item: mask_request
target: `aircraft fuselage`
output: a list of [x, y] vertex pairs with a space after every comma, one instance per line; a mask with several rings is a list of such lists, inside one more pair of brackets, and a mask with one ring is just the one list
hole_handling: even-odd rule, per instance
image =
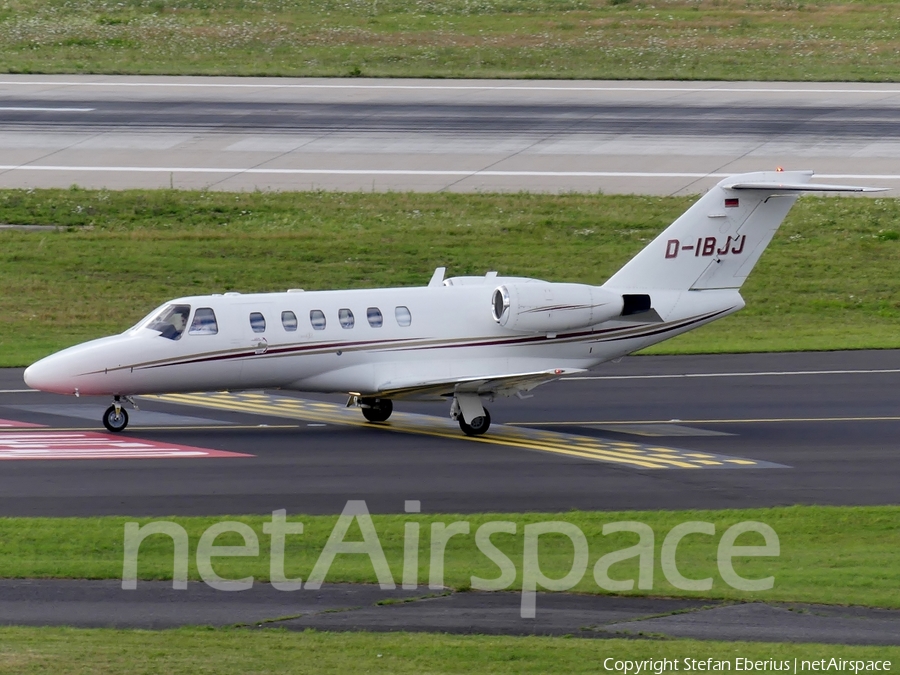
[[[230, 389], [281, 388], [312, 392], [350, 392], [370, 396], [404, 382], [449, 380], [551, 369], [585, 369], [668, 338], [743, 307], [738, 291], [660, 292], [652, 300], [661, 321], [646, 322], [640, 315], [605, 321], [596, 325], [554, 333], [513, 331], [498, 324], [491, 314], [491, 296], [499, 284], [525, 280], [499, 277], [451, 279], [451, 285], [384, 289], [213, 295], [175, 298], [123, 333], [74, 346], [36, 363], [26, 371], [26, 379], [32, 387], [63, 394], [96, 395], [130, 395]], [[175, 339], [150, 327], [155, 317], [167, 307], [188, 307], [183, 332]], [[216, 325], [214, 334], [197, 323], [197, 317], [211, 309]]]

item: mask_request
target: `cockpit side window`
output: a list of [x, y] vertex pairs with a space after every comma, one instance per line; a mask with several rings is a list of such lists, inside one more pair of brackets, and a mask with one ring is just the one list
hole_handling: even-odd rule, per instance
[[189, 335], [216, 335], [218, 331], [216, 316], [212, 308], [198, 308], [195, 313], [194, 317], [189, 330]]
[[190, 305], [169, 305], [162, 310], [157, 316], [147, 327], [152, 330], [159, 331], [161, 336], [173, 340], [178, 340], [183, 333], [191, 310]]

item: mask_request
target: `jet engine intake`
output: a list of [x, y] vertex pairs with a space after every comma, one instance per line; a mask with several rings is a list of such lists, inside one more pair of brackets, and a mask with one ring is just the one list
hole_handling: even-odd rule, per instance
[[554, 333], [565, 330], [589, 327], [620, 316], [623, 309], [623, 297], [600, 287], [578, 284], [538, 282], [503, 284], [492, 293], [492, 316], [496, 322], [508, 329], [527, 332], [543, 332]]

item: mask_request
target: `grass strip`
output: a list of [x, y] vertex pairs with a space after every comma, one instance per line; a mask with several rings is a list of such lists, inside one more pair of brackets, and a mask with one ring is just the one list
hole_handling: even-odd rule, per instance
[[685, 671], [685, 659], [725, 661], [734, 670], [736, 659], [788, 661], [792, 669], [794, 660], [842, 659], [891, 661], [891, 673], [900, 670], [900, 647], [884, 647], [773, 643], [733, 643], [686, 640], [574, 640], [562, 638], [446, 635], [442, 634], [289, 632], [276, 629], [257, 630], [188, 628], [162, 631], [52, 628], [0, 628], [0, 673], [26, 675], [51, 672], [61, 675], [128, 673], [139, 675], [159, 673], [212, 673], [219, 675], [254, 673], [328, 674], [363, 673], [420, 674], [466, 673], [525, 674], [603, 672], [604, 659], [623, 660], [678, 659], [679, 671]]
[[[499, 578], [500, 569], [476, 547], [475, 532], [482, 523], [507, 520], [517, 524], [516, 534], [495, 533], [490, 540], [510, 558], [517, 572], [510, 590], [522, 589], [523, 535], [525, 524], [559, 520], [574, 524], [585, 534], [589, 549], [587, 572], [573, 591], [604, 594], [591, 573], [600, 556], [637, 544], [637, 535], [624, 532], [602, 535], [603, 524], [634, 520], [652, 527], [655, 546], [653, 584], [651, 590], [633, 590], [627, 594], [861, 605], [900, 608], [900, 570], [895, 561], [900, 540], [900, 506], [861, 507], [794, 506], [763, 509], [710, 511], [586, 512], [572, 511], [560, 514], [374, 515], [375, 530], [396, 583], [400, 583], [404, 556], [404, 524], [420, 523], [418, 578], [420, 586], [430, 581], [431, 523], [469, 522], [470, 531], [450, 538], [444, 556], [444, 585], [463, 590], [471, 587], [472, 575], [487, 579]], [[122, 578], [125, 524], [131, 520], [143, 524], [160, 519], [102, 518], [0, 518], [0, 576], [14, 578]], [[725, 583], [717, 568], [717, 544], [728, 527], [747, 520], [768, 524], [778, 535], [781, 549], [778, 557], [735, 557], [734, 570], [747, 580], [775, 576], [774, 587], [765, 591], [740, 591]], [[259, 537], [258, 557], [213, 557], [213, 569], [224, 578], [237, 579], [252, 575], [258, 582], [270, 578], [269, 539], [261, 527], [272, 518], [261, 516], [215, 517], [166, 517], [183, 527], [189, 536], [189, 579], [199, 579], [195, 553], [201, 534], [214, 523], [234, 520], [249, 525]], [[287, 576], [307, 579], [337, 521], [337, 516], [289, 516], [289, 522], [303, 522], [304, 534], [287, 536], [284, 561]], [[713, 578], [711, 591], [684, 591], [670, 584], [661, 570], [660, 548], [666, 535], [679, 523], [699, 521], [714, 523], [716, 535], [687, 535], [677, 547], [677, 568], [687, 579]], [[173, 574], [173, 542], [167, 535], [150, 535], [139, 548], [137, 575], [139, 579], [171, 579]], [[539, 566], [548, 578], [562, 578], [572, 568], [573, 548], [568, 537], [549, 533], [539, 538]], [[335, 559], [325, 581], [372, 583], [377, 579], [368, 555], [339, 554]], [[613, 564], [608, 574], [615, 580], [637, 579], [638, 559], [633, 558]], [[226, 532], [214, 541], [216, 545], [244, 545], [240, 535]], [[737, 545], [762, 545], [762, 536], [746, 533]], [[355, 521], [347, 534], [347, 541], [361, 541], [361, 532]]]
[[781, 0], [769, 3], [738, 0], [434, 0], [207, 0], [197, 1], [145, 0], [79, 0], [7, 0], [0, 8], [0, 41], [3, 51], [2, 71], [24, 73], [201, 74], [212, 75], [461, 77], [897, 81], [896, 32], [898, 13], [896, 3], [873, 0]]
[[[136, 190], [122, 192], [73, 190], [0, 190], [0, 223], [59, 226], [60, 230], [0, 232], [0, 366], [21, 366], [71, 344], [126, 329], [160, 303], [176, 296], [229, 291], [256, 292], [302, 287], [308, 290], [426, 284], [436, 266], [447, 266], [449, 275], [482, 274], [491, 268], [505, 274], [596, 284], [602, 283], [688, 207], [693, 199], [585, 194], [460, 194], [304, 192], [290, 193], [238, 193]], [[799, 201], [742, 291], [748, 305], [741, 313], [653, 348], [658, 353], [900, 348], [897, 320], [900, 316], [900, 199], [804, 198]]]

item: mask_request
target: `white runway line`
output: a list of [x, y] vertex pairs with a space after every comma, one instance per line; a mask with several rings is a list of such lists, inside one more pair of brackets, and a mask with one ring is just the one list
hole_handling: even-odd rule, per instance
[[566, 377], [559, 379], [563, 380], [627, 380], [660, 379], [706, 378], [727, 377], [748, 377], [781, 376], [828, 375], [853, 374], [875, 374], [900, 373], [900, 369], [874, 369], [870, 370], [831, 370], [809, 371], [773, 371], [751, 372], [707, 373], [668, 374], [650, 375], [624, 375]]
[[720, 173], [665, 173], [619, 172], [513, 171], [489, 170], [426, 170], [398, 169], [394, 170], [370, 169], [296, 169], [280, 168], [166, 167], [99, 166], [34, 165], [0, 165], [0, 170], [7, 171], [19, 170], [30, 171], [125, 172], [176, 173], [214, 173], [275, 174], [366, 175], [460, 176], [525, 176], [548, 177], [608, 177], [683, 178], [726, 177], [732, 174]]
[[519, 91], [613, 92], [656, 92], [667, 93], [676, 92], [777, 93], [784, 94], [809, 93], [832, 94], [900, 94], [900, 88], [886, 89], [823, 89], [755, 87], [718, 87], [714, 85], [706, 87], [689, 86], [685, 87], [621, 86], [560, 86], [538, 85], [456, 85], [435, 83], [421, 84], [394, 84], [390, 83], [368, 84], [308, 83], [160, 82], [82, 82], [60, 81], [0, 81], [0, 86], [49, 86], [96, 87], [143, 87], [168, 88], [301, 89], [391, 90], [434, 90]]
[[87, 112], [94, 111], [96, 108], [82, 108], [38, 107], [6, 106], [0, 107], [0, 111], [17, 111], [40, 112]]
[[[672, 172], [621, 172], [555, 171], [451, 170], [425, 170], [337, 169], [291, 169], [285, 168], [155, 167], [115, 166], [21, 165], [0, 165], [0, 171], [119, 172], [142, 173], [192, 173], [237, 174], [306, 175], [356, 175], [473, 177], [477, 176], [500, 177], [574, 177], [597, 178], [727, 178], [732, 173]], [[815, 174], [817, 178], [867, 180], [900, 180], [900, 174]]]

